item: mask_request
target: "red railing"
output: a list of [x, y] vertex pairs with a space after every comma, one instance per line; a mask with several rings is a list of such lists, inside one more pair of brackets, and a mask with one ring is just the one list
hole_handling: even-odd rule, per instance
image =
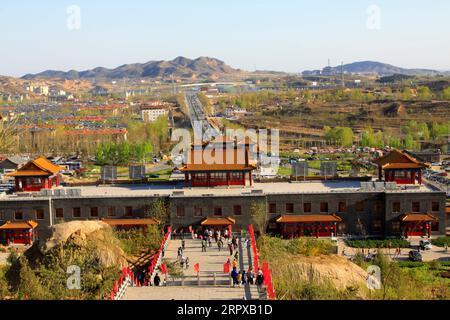
[[[263, 272], [264, 280], [264, 285], [266, 285], [268, 298], [272, 300], [276, 299], [276, 297], [271, 276], [271, 272], [269, 266], [267, 262], [264, 262], [262, 267], [261, 270]], [[258, 252], [254, 230], [252, 225], [249, 225], [249, 231], [251, 239], [251, 243], [253, 256], [253, 262], [254, 270], [258, 270], [259, 268], [259, 261]]]
[[[118, 281], [114, 282], [113, 288], [110, 293], [110, 300], [120, 300], [124, 295], [129, 285], [140, 286], [138, 279], [134, 274], [130, 267], [125, 267], [122, 269], [122, 273], [119, 277]], [[168, 242], [170, 238], [171, 231], [171, 227], [168, 227], [168, 229], [157, 253], [152, 257], [152, 261], [150, 266], [149, 271], [151, 275], [149, 286], [152, 282], [157, 270], [161, 263], [162, 257], [162, 252], [167, 246]]]

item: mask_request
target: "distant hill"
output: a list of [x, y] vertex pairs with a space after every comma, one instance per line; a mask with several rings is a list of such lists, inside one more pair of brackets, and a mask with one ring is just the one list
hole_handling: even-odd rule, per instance
[[[343, 66], [330, 67], [326, 67], [321, 70], [320, 73], [326, 75], [341, 74], [342, 70], [346, 73], [357, 74], [376, 74], [380, 76], [403, 75], [436, 75], [444, 73], [436, 70], [424, 69], [408, 69], [399, 67], [384, 63], [372, 61], [362, 61], [343, 65]], [[318, 73], [316, 71], [305, 71], [304, 74]]]
[[71, 70], [66, 72], [62, 71], [49, 70], [36, 74], [28, 74], [22, 77], [22, 79], [30, 80], [35, 79], [44, 79], [55, 78], [72, 80], [75, 79], [101, 78], [111, 79], [132, 78], [141, 78], [145, 77], [152, 78], [166, 78], [172, 76], [182, 78], [198, 78], [202, 79], [209, 78], [220, 78], [226, 76], [242, 74], [243, 70], [235, 69], [227, 65], [222, 61], [214, 58], [206, 57], [200, 57], [194, 60], [183, 57], [178, 57], [170, 61], [151, 61], [144, 63], [125, 64], [114, 69], [110, 69], [99, 67], [89, 70], [81, 71]]

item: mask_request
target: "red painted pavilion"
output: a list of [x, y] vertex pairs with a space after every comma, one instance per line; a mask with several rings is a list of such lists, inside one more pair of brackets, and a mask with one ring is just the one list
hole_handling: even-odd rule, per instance
[[431, 224], [439, 219], [430, 214], [427, 213], [423, 214], [405, 214], [399, 217], [402, 224], [403, 231], [403, 235], [407, 237], [412, 236], [426, 236], [429, 238], [431, 235]]
[[256, 165], [252, 163], [248, 146], [244, 148], [238, 148], [233, 140], [231, 145], [226, 140], [221, 140], [219, 144], [217, 140], [214, 144], [195, 143], [192, 147], [187, 156], [187, 163], [179, 169], [185, 174], [185, 186], [200, 187], [233, 186], [243, 186], [252, 185], [252, 171], [256, 169]]
[[275, 220], [280, 226], [280, 231], [283, 237], [286, 238], [310, 236], [319, 238], [320, 237], [327, 237], [336, 236], [337, 232], [337, 224], [343, 220], [340, 217], [334, 214], [327, 214], [323, 215], [317, 214], [308, 214], [304, 215], [282, 215]]
[[418, 184], [422, 184], [422, 170], [428, 167], [428, 165], [418, 160], [405, 152], [395, 149], [388, 154], [373, 161], [373, 163], [378, 164], [378, 171], [379, 179], [382, 180], [384, 172], [384, 180], [387, 182], [395, 182], [398, 184], [415, 184], [417, 178]]
[[34, 160], [31, 160], [15, 172], [8, 174], [8, 176], [15, 177], [16, 192], [32, 192], [39, 191], [42, 189], [51, 189], [53, 186], [58, 187], [61, 182], [61, 177], [59, 173], [63, 170], [63, 168], [52, 163], [46, 158], [42, 156]]
[[35, 238], [35, 230], [38, 225], [38, 223], [34, 221], [18, 221], [14, 222], [8, 221], [1, 226], [0, 227], [0, 234], [1, 238], [5, 240], [7, 245], [16, 244], [20, 244], [31, 245]]

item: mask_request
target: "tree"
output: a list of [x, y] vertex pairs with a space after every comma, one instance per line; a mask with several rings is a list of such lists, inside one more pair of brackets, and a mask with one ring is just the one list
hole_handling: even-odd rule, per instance
[[407, 87], [403, 89], [401, 95], [402, 100], [411, 100], [412, 97], [411, 90], [409, 87]]
[[419, 100], [425, 101], [430, 100], [431, 100], [432, 96], [432, 93], [428, 86], [420, 86], [418, 89], [418, 96]]
[[443, 99], [448, 100], [450, 100], [450, 87], [448, 87], [444, 89], [443, 92]]
[[16, 144], [17, 131], [16, 126], [17, 120], [9, 121], [4, 121], [1, 115], [0, 116], [0, 152], [7, 153], [11, 151]]
[[259, 235], [263, 235], [265, 234], [268, 222], [268, 217], [265, 203], [261, 202], [253, 202], [251, 206], [250, 213], [250, 214], [252, 218], [252, 222], [256, 228], [256, 229], [259, 233]]
[[162, 199], [160, 198], [152, 202], [151, 207], [146, 213], [146, 216], [151, 217], [157, 220], [161, 221], [162, 224], [165, 224], [169, 222], [169, 211], [166, 202]]

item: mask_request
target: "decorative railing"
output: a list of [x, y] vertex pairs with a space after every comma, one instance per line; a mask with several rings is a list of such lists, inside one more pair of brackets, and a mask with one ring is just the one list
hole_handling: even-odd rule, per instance
[[[275, 291], [273, 285], [270, 268], [268, 263], [264, 262], [262, 267], [261, 270], [263, 272], [264, 280], [264, 285], [266, 286], [267, 290], [267, 294], [268, 298], [272, 300], [276, 299]], [[252, 250], [253, 256], [253, 262], [254, 270], [259, 270], [259, 259], [258, 252], [255, 235], [253, 227], [253, 225], [249, 225], [249, 230], [251, 241]]]
[[150, 275], [151, 273], [150, 281], [149, 285], [153, 285], [153, 281], [156, 274], [157, 273], [162, 261], [163, 256], [163, 252], [167, 247], [170, 240], [171, 234], [171, 227], [169, 226], [164, 238], [158, 251], [153, 259], [149, 269]]

